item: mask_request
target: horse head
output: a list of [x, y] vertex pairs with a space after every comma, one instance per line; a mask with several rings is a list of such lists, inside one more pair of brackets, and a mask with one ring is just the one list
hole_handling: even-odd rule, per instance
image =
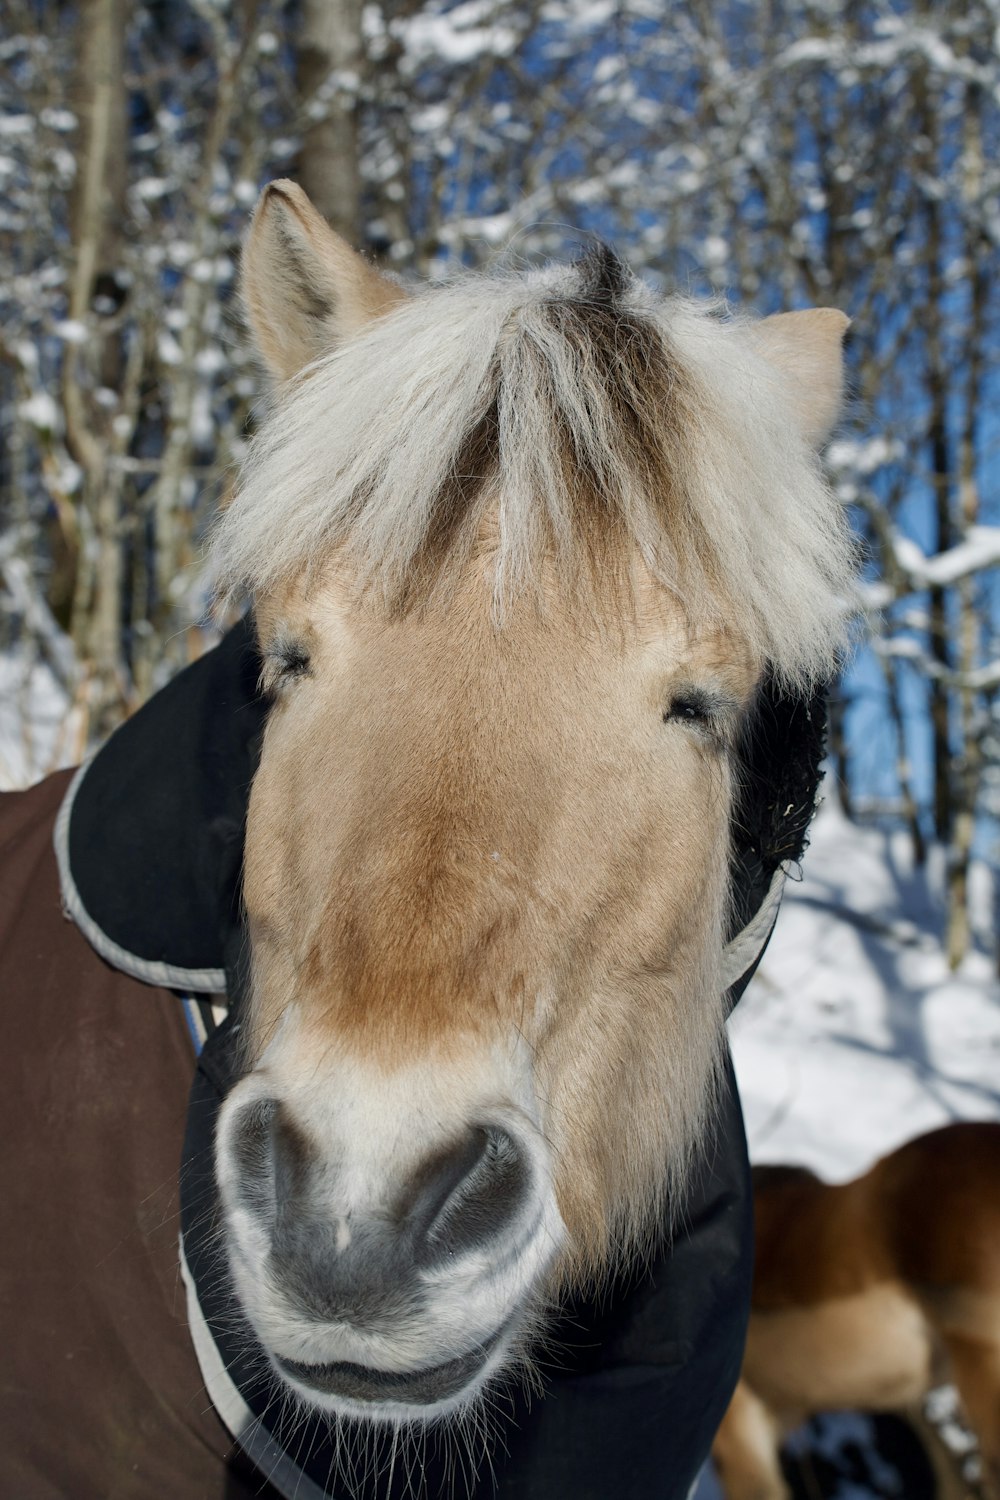
[[423, 1420], [461, 1409], [526, 1349], [551, 1299], [647, 1242], [681, 1198], [689, 1162], [710, 1118], [721, 1048], [731, 815], [739, 745], [765, 672], [801, 689], [834, 665], [853, 559], [843, 519], [814, 454], [838, 413], [844, 316], [828, 309], [744, 322], [688, 300], [655, 296], [602, 247], [570, 267], [474, 277], [408, 294], [350, 251], [292, 184], [275, 183], [262, 196], [244, 254], [243, 293], [260, 354], [278, 384], [214, 546], [223, 579], [253, 596], [271, 710], [250, 801], [244, 894], [253, 961], [246, 1072], [221, 1111], [216, 1161], [232, 1275], [247, 1316], [287, 1388], [314, 1407], [370, 1419]]

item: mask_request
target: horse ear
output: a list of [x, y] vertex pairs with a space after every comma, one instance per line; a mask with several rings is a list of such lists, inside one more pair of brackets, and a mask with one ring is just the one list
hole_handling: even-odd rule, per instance
[[819, 447], [829, 435], [839, 418], [844, 386], [842, 344], [850, 319], [838, 309], [823, 308], [773, 315], [754, 325], [753, 332], [764, 357], [785, 376], [794, 416], [801, 431], [811, 445]]
[[330, 228], [299, 186], [288, 180], [277, 180], [265, 187], [258, 202], [242, 257], [241, 295], [259, 352], [272, 375], [284, 381], [405, 299], [404, 290], [374, 270]]

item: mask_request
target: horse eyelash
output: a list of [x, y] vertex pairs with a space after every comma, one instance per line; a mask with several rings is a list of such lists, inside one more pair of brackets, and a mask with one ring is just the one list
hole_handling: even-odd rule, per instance
[[684, 690], [676, 694], [671, 700], [663, 715], [664, 722], [680, 721], [703, 722], [711, 720], [716, 716], [718, 705], [708, 694], [698, 690]]
[[290, 681], [309, 674], [311, 658], [306, 648], [298, 642], [280, 639], [265, 649], [261, 677], [261, 689], [267, 693], [274, 693]]
[[728, 743], [734, 716], [734, 706], [726, 699], [701, 689], [693, 688], [682, 690], [676, 693], [663, 713], [663, 722], [688, 724], [720, 744]]

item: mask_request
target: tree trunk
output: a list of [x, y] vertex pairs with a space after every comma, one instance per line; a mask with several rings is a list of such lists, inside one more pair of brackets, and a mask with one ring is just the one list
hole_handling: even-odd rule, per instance
[[[968, 682], [977, 661], [980, 625], [975, 577], [968, 577], [958, 585], [958, 664], [963, 680], [958, 695], [962, 742], [953, 843], [949, 865], [947, 940], [949, 964], [954, 970], [966, 955], [971, 941], [968, 886], [982, 773], [982, 752], [977, 695]], [[968, 90], [965, 118], [964, 195], [969, 222], [968, 251], [971, 277], [964, 420], [959, 445], [959, 497], [961, 530], [965, 535], [979, 520], [980, 503], [976, 468], [977, 426], [982, 394], [983, 356], [981, 332], [986, 320], [988, 294], [986, 270], [989, 252], [975, 218], [982, 192], [983, 150], [980, 119], [981, 95], [975, 85]]]
[[[934, 551], [947, 551], [955, 542], [951, 504], [953, 479], [948, 431], [947, 399], [950, 375], [944, 355], [945, 286], [942, 271], [943, 261], [941, 207], [932, 193], [925, 200], [925, 219], [927, 230], [927, 299], [925, 311], [927, 392], [930, 408], [928, 434], [930, 467], [935, 520]], [[930, 713], [933, 749], [933, 811], [935, 836], [943, 845], [951, 842], [954, 807], [951, 756], [951, 716], [947, 680], [952, 666], [946, 589], [933, 586], [929, 591], [929, 653], [938, 670], [930, 683]], [[925, 81], [921, 90], [926, 139], [926, 166], [931, 175], [938, 169], [937, 124]]]
[[[69, 292], [69, 316], [75, 322], [92, 323], [92, 300], [102, 279], [113, 288], [124, 210], [126, 129], [124, 0], [82, 0], [79, 15], [79, 61], [74, 86], [74, 102], [80, 123], [79, 167], [71, 214], [74, 260]], [[102, 340], [68, 344], [63, 367], [63, 399], [68, 447], [85, 473], [81, 504], [88, 514], [85, 529], [93, 539], [90, 556], [79, 564], [90, 572], [89, 578], [77, 577], [73, 627], [76, 646], [92, 668], [95, 722], [100, 731], [111, 727], [119, 714], [123, 683], [121, 520], [116, 492], [108, 490], [107, 435], [98, 409], [88, 398], [88, 383], [105, 384], [117, 364], [117, 353]]]
[[296, 55], [298, 89], [307, 120], [299, 162], [299, 179], [319, 211], [346, 240], [357, 245], [361, 238], [361, 185], [358, 156], [357, 100], [363, 60], [361, 33], [362, 0], [304, 0], [300, 35]]
[[79, 38], [78, 67], [73, 87], [74, 104], [80, 123], [80, 157], [71, 210], [75, 262], [70, 300], [70, 317], [81, 320], [86, 314], [99, 276], [114, 272], [121, 233], [126, 179], [125, 0], [81, 0], [78, 26]]

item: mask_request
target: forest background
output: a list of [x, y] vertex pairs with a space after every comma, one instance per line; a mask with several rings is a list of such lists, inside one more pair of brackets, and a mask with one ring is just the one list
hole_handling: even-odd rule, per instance
[[[1000, 0], [395, 0], [1, 0], [0, 112], [0, 690], [18, 715], [19, 765], [0, 769], [7, 783], [79, 756], [213, 638], [202, 539], [248, 441], [261, 388], [233, 297], [240, 242], [260, 186], [273, 176], [295, 175], [340, 233], [394, 272], [435, 277], [509, 253], [523, 260], [576, 253], [587, 234], [609, 239], [651, 284], [716, 295], [761, 313], [817, 304], [840, 306], [854, 319], [847, 353], [853, 402], [825, 460], [865, 546], [865, 582], [856, 656], [832, 696], [831, 758], [836, 794], [849, 818], [905, 829], [918, 865], [932, 845], [944, 851], [941, 896], [947, 957], [958, 966], [970, 946], [969, 871], [974, 853], [995, 863], [1000, 841], [1000, 312]], [[58, 704], [59, 734], [37, 737], [38, 693]]]

